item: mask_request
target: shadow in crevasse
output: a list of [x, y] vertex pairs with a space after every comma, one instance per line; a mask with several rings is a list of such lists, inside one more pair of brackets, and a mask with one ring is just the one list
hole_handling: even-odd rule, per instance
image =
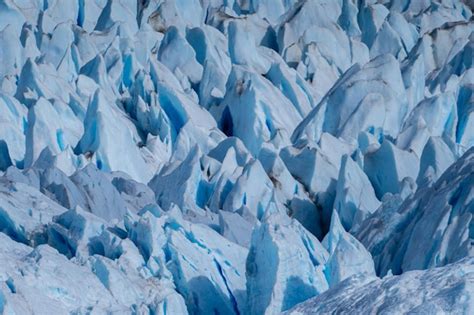
[[317, 295], [318, 293], [314, 287], [307, 284], [303, 282], [300, 278], [296, 277], [290, 277], [287, 282], [285, 290], [284, 297], [282, 305], [282, 311], [285, 311], [302, 302]]
[[13, 164], [10, 157], [8, 146], [5, 140], [0, 140], [0, 171], [6, 171], [7, 168]]
[[237, 303], [238, 300], [242, 301], [246, 294], [246, 291], [237, 291], [232, 293], [230, 297], [222, 292], [222, 290], [209, 280], [210, 279], [201, 275], [190, 280], [187, 284], [187, 290], [180, 290], [178, 285], [178, 290], [185, 298], [187, 309], [190, 314], [221, 314], [225, 315], [230, 314], [240, 314], [240, 313]]

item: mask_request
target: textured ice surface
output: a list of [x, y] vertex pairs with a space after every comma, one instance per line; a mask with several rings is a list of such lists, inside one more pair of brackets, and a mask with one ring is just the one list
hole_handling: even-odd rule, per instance
[[470, 314], [474, 307], [472, 283], [474, 271], [472, 256], [449, 266], [419, 271], [411, 271], [398, 276], [387, 276], [381, 279], [372, 277], [357, 276], [342, 282], [333, 289], [303, 303], [285, 313], [294, 315], [305, 314], [322, 314], [335, 312], [339, 314], [362, 314], [367, 312], [397, 314]]
[[381, 208], [373, 214], [356, 230], [355, 234], [373, 255], [378, 273], [384, 276], [390, 269], [395, 275], [413, 269], [424, 269], [448, 264], [456, 261], [463, 257], [472, 256], [472, 217], [474, 209], [474, 149], [470, 148], [463, 156], [450, 166], [438, 180], [418, 189], [415, 193], [411, 193], [400, 205], [394, 203], [388, 198], [384, 200]]
[[364, 0], [0, 0], [0, 314], [263, 314], [380, 313], [473, 314], [474, 198], [473, 1]]

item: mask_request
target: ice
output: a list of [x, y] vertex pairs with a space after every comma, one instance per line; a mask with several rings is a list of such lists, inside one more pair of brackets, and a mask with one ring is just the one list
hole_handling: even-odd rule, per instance
[[323, 229], [323, 225], [322, 210], [307, 196], [303, 195], [293, 197], [289, 204], [289, 213], [291, 217], [297, 220], [311, 233], [319, 239], [323, 239], [322, 238], [324, 234]]
[[[239, 246], [226, 241], [211, 230], [194, 226], [185, 233], [175, 230], [173, 224], [169, 228], [169, 243], [167, 249], [171, 262], [169, 267], [175, 278], [178, 288], [185, 296], [190, 312], [197, 311], [201, 313], [207, 313], [217, 307], [218, 312], [231, 314], [246, 313], [245, 279], [243, 275], [245, 271], [245, 250]], [[195, 307], [189, 305], [196, 305]]]
[[227, 211], [234, 211], [244, 206], [248, 208], [253, 215], [259, 219], [261, 219], [272, 197], [273, 184], [266, 174], [264, 169], [258, 160], [254, 160], [249, 162], [244, 168], [241, 175], [237, 180], [234, 186], [225, 199], [223, 206], [223, 209]]
[[266, 216], [260, 227], [253, 232], [252, 243], [247, 261], [247, 294], [249, 298], [249, 308], [250, 314], [275, 314], [288, 309], [299, 303], [324, 291], [329, 287], [323, 272], [328, 255], [326, 251], [317, 239], [306, 231], [297, 221], [293, 220], [278, 212], [267, 211]]
[[298, 112], [303, 116], [307, 115], [311, 109], [315, 106], [314, 98], [311, 88], [297, 72], [286, 66], [283, 62], [278, 64], [273, 64], [267, 73], [266, 76], [275, 86], [279, 88], [284, 95], [291, 101]]
[[33, 173], [34, 175], [30, 177], [26, 174], [17, 168], [13, 166], [11, 166], [7, 168], [7, 169], [2, 175], [4, 178], [12, 182], [22, 183], [33, 187], [38, 188], [40, 187], [39, 183], [40, 181], [37, 175], [38, 174]]
[[50, 166], [43, 168], [41, 166], [35, 165], [37, 167], [39, 175], [39, 184], [43, 193], [59, 204], [68, 209], [74, 209], [77, 205], [87, 210], [88, 206], [87, 197], [79, 187], [62, 171], [58, 167]]
[[344, 0], [342, 4], [342, 9], [340, 17], [339, 15], [338, 23], [344, 30], [349, 36], [357, 36], [361, 34], [361, 32], [357, 20], [358, 8], [353, 2], [348, 0]]
[[415, 119], [423, 119], [427, 126], [429, 133], [433, 136], [440, 136], [444, 135], [450, 138], [454, 138], [455, 131], [454, 129], [457, 124], [457, 114], [455, 97], [453, 93], [444, 93], [432, 98], [428, 98], [419, 103], [413, 110], [405, 123], [408, 127]]
[[216, 122], [209, 113], [198, 105], [194, 92], [188, 88], [183, 89], [179, 80], [162, 64], [158, 62], [151, 62], [150, 74], [155, 89], [158, 96], [158, 101], [168, 117], [174, 129], [172, 133], [173, 139], [187, 121], [192, 121], [194, 125], [207, 131], [216, 127]]
[[336, 23], [341, 10], [340, 5], [336, 2], [326, 3], [323, 1], [310, 1], [312, 2], [297, 3], [284, 17], [284, 27], [281, 29], [278, 37], [279, 41], [279, 47], [283, 52], [300, 38], [308, 28], [314, 25], [320, 27], [330, 27], [331, 23]]
[[[129, 231], [131, 237], [138, 246], [145, 260], [149, 265], [158, 264], [156, 272], [160, 272], [164, 276], [171, 276], [179, 290], [183, 295], [190, 312], [206, 313], [215, 308], [220, 312], [234, 314], [245, 312], [246, 306], [245, 283], [245, 257], [245, 249], [226, 240], [216, 232], [204, 226], [183, 221], [179, 217], [171, 213], [172, 217], [164, 216], [157, 218], [147, 212]], [[163, 268], [170, 269], [166, 272]]]
[[0, 112], [2, 119], [2, 124], [3, 126], [0, 130], [1, 155], [0, 170], [6, 170], [11, 165], [21, 165], [25, 156], [26, 140], [24, 134], [28, 125], [27, 124], [27, 108], [13, 98], [3, 94], [0, 97]]
[[[354, 40], [345, 33], [340, 27], [336, 26], [336, 21], [328, 22], [326, 16], [320, 18], [321, 23], [309, 26], [304, 30], [299, 30], [301, 33], [298, 42], [283, 50], [283, 56], [287, 62], [291, 62], [298, 63], [298, 70], [312, 85], [314, 88], [315, 101], [319, 102], [341, 75], [344, 72], [354, 63], [358, 63], [365, 64], [369, 59], [369, 52], [367, 47], [363, 43]], [[309, 23], [309, 21], [301, 21], [307, 18], [300, 11], [289, 23], [296, 22], [297, 28], [304, 27], [298, 23]], [[316, 7], [309, 10], [315, 10], [314, 14], [319, 14], [320, 9], [317, 6], [328, 6], [324, 3], [312, 2], [304, 6], [309, 7], [316, 5]], [[344, 11], [340, 14], [345, 14], [344, 10], [347, 8], [347, 5], [343, 5], [342, 9], [338, 7], [336, 3], [331, 3], [332, 7], [332, 12], [338, 12], [339, 9]], [[285, 32], [282, 38], [292, 38], [294, 30], [290, 28], [285, 28]], [[342, 27], [351, 27], [345, 25], [346, 20], [343, 20], [341, 15], [338, 21]]]
[[400, 38], [403, 45], [403, 49], [407, 52], [405, 53], [408, 54], [416, 44], [417, 40], [419, 36], [418, 32], [415, 26], [409, 23], [408, 22], [403, 15], [394, 11], [389, 14], [387, 21], [391, 24], [390, 25]]
[[28, 244], [42, 244], [45, 240], [45, 229], [47, 224], [52, 221], [53, 217], [66, 211], [66, 209], [57, 204], [34, 188], [26, 184], [18, 182], [12, 182], [3, 176], [0, 180], [0, 231], [5, 234], [17, 242]]
[[17, 74], [18, 68], [22, 66], [21, 44], [18, 35], [15, 31], [14, 27], [9, 23], [0, 33], [0, 42], [2, 46], [0, 50], [0, 64], [2, 65], [2, 69], [0, 73], [1, 77], [10, 76]]
[[[92, 163], [83, 168], [71, 176], [71, 180], [80, 188], [87, 201], [89, 210], [96, 215], [106, 220], [109, 220], [114, 218], [121, 219], [127, 210], [124, 200], [121, 197], [119, 193], [106, 177]], [[95, 187], [101, 187], [101, 189], [95, 189]]]
[[[403, 15], [396, 12], [391, 12], [386, 18], [376, 35], [370, 47], [370, 56], [373, 58], [382, 54], [389, 53], [401, 60], [405, 59], [415, 45], [419, 35], [416, 27], [413, 25], [407, 22]], [[380, 7], [375, 5], [370, 8], [372, 9], [377, 8], [375, 11]], [[374, 24], [378, 24], [379, 22], [374, 21]], [[371, 37], [367, 34], [369, 41]], [[372, 27], [378, 27], [374, 25]]]
[[[466, 161], [465, 165], [455, 164], [442, 175], [434, 187], [439, 193], [431, 197], [424, 206], [416, 223], [407, 230], [413, 229], [411, 237], [405, 236], [401, 246], [405, 250], [399, 250], [399, 257], [403, 257], [401, 270], [411, 270], [436, 266], [441, 266], [466, 256], [470, 255], [468, 219], [471, 215], [472, 209], [473, 167], [472, 149], [462, 157], [460, 161]], [[425, 253], [424, 257], [420, 257], [420, 248]], [[448, 187], [445, 181], [451, 182]], [[444, 231], [440, 236], [439, 231]], [[458, 175], [453, 178], [454, 174]]]
[[18, 88], [16, 92], [15, 96], [20, 102], [24, 103], [28, 107], [35, 103], [38, 98], [42, 96], [46, 98], [50, 98], [51, 94], [42, 82], [45, 76], [39, 73], [39, 68], [30, 57], [25, 63], [21, 71], [18, 84]]
[[350, 230], [353, 225], [358, 225], [364, 221], [370, 214], [376, 211], [380, 204], [380, 203], [375, 194], [375, 192], [368, 178], [360, 167], [352, 160], [350, 156], [345, 155], [342, 160], [336, 190], [336, 195], [334, 203], [335, 210], [339, 215], [342, 224], [346, 230]]
[[107, 4], [108, 0], [101, 0], [97, 1], [80, 1], [79, 4], [78, 20], [77, 21], [79, 26], [81, 26], [85, 31], [91, 32], [95, 29], [98, 19], [101, 14], [102, 10], [104, 9]]
[[201, 168], [199, 159], [200, 157], [200, 150], [196, 146], [188, 155], [185, 160], [173, 169], [173, 165], [163, 168], [148, 184], [155, 194], [158, 204], [165, 209], [169, 209], [173, 203], [181, 207], [192, 208], [196, 206], [198, 198], [198, 185], [201, 181]]
[[415, 121], [412, 120], [410, 124], [406, 126], [402, 132], [398, 136], [396, 143], [397, 147], [404, 150], [412, 152], [418, 157], [420, 157], [425, 146], [431, 134], [427, 122], [421, 117], [417, 117]]
[[192, 0], [188, 1], [165, 1], [161, 3], [155, 3], [158, 1], [152, 1], [148, 4], [154, 12], [148, 17], [150, 23], [156, 31], [161, 32], [175, 25], [182, 31], [187, 26], [199, 26], [204, 14], [203, 9], [198, 0]]
[[219, 161], [224, 163], [224, 159], [225, 159], [228, 153], [230, 148], [232, 148], [235, 155], [235, 159], [238, 166], [243, 166], [248, 163], [251, 158], [251, 156], [247, 149], [243, 143], [240, 138], [234, 137], [227, 137], [214, 148], [210, 151], [208, 155], [213, 158]]
[[[43, 43], [41, 48], [44, 53], [44, 60], [47, 62], [52, 64], [55, 68], [59, 69], [64, 62], [68, 58], [67, 54], [71, 54], [70, 47], [74, 40], [74, 34], [71, 25], [67, 23], [64, 23], [57, 26], [52, 33], [51, 39]], [[72, 60], [73, 66], [72, 71], [68, 74], [72, 76], [77, 76], [77, 65]], [[65, 74], [61, 71], [63, 76]], [[68, 57], [73, 58], [71, 56]]]
[[253, 10], [261, 17], [269, 20], [272, 24], [278, 22], [279, 18], [287, 12], [297, 1], [293, 0], [289, 1], [283, 1], [279, 0], [274, 2], [267, 0], [262, 0], [258, 1], [251, 1]]
[[389, 22], [386, 21], [382, 26], [378, 32], [370, 48], [370, 55], [372, 58], [380, 55], [389, 53], [399, 59], [403, 59], [406, 57], [406, 53], [404, 49], [402, 41], [400, 37], [397, 32], [393, 29]]
[[259, 54], [259, 48], [257, 48], [255, 38], [253, 37], [252, 26], [242, 20], [230, 21], [228, 29], [229, 54], [233, 64], [246, 66], [254, 70], [259, 73], [264, 73], [268, 72], [270, 65], [269, 61], [263, 56]]
[[419, 169], [419, 161], [416, 155], [412, 152], [401, 150], [393, 144], [387, 139], [384, 139], [380, 147], [377, 151], [368, 154], [364, 156], [364, 171], [369, 178], [374, 188], [377, 197], [380, 198], [387, 192], [394, 193], [400, 193], [402, 181], [406, 176], [416, 180]]
[[383, 25], [386, 18], [389, 14], [389, 10], [381, 4], [372, 4], [364, 5], [360, 11], [359, 19], [359, 23], [362, 31], [362, 41], [370, 48], [373, 44], [375, 39]]
[[[418, 47], [415, 46], [417, 52], [423, 53], [425, 60], [425, 73], [428, 73], [436, 69], [440, 68], [454, 57], [456, 53], [462, 49], [465, 44], [469, 41], [468, 39], [472, 31], [468, 23], [461, 22], [463, 20], [457, 20], [460, 22], [453, 23], [448, 23], [443, 27], [432, 29], [432, 34], [425, 35]], [[452, 50], [448, 50], [448, 47], [452, 47]], [[427, 15], [422, 16], [426, 17]]]
[[473, 38], [472, 1], [393, 0], [389, 1], [321, 0], [0, 0], [0, 260], [0, 313], [10, 314], [277, 314], [310, 300], [293, 311], [305, 313], [472, 313], [470, 268], [473, 251], [473, 101], [474, 71], [472, 65]]
[[249, 248], [251, 241], [252, 230], [257, 220], [252, 216], [243, 218], [242, 214], [225, 211], [220, 211], [219, 216], [220, 234], [229, 240], [244, 247]]
[[[116, 305], [113, 298], [107, 290], [102, 290], [103, 286], [95, 276], [84, 266], [77, 265], [69, 261], [65, 256], [61, 255], [53, 248], [43, 244], [35, 249], [22, 247], [1, 233], [3, 247], [2, 256], [2, 277], [11, 278], [11, 289], [7, 291], [5, 299], [5, 309], [14, 312], [29, 312], [32, 306], [39, 312], [44, 313], [53, 312], [59, 314], [65, 314], [71, 311], [90, 308], [98, 311], [107, 309], [124, 310]], [[9, 253], [5, 249], [10, 249], [14, 254]], [[22, 294], [14, 294], [17, 292]]]
[[374, 263], [370, 254], [357, 239], [345, 231], [340, 221], [337, 211], [333, 211], [330, 228], [323, 241], [322, 244], [327, 250], [329, 254], [327, 262], [325, 265], [324, 274], [328, 283], [331, 288], [335, 286], [340, 282], [355, 275], [363, 274], [369, 278], [375, 275]]
[[[126, 172], [135, 179], [145, 181], [151, 177], [150, 170], [147, 172], [148, 167], [143, 158], [137, 144], [139, 140], [135, 127], [131, 122], [124, 117], [120, 110], [109, 103], [101, 91], [98, 89], [88, 107], [84, 125], [85, 132], [80, 141], [77, 148], [81, 153], [95, 154], [97, 168], [112, 171], [122, 171]], [[122, 146], [117, 146], [115, 141], [121, 141], [123, 146], [130, 148], [127, 155], [121, 154], [122, 150]]]
[[61, 253], [70, 258], [75, 256], [80, 258], [83, 257], [87, 257], [91, 251], [90, 244], [92, 239], [99, 237], [106, 227], [106, 222], [97, 218], [92, 214], [85, 211], [78, 206], [77, 206], [72, 210], [70, 210], [54, 218], [52, 223], [48, 226], [48, 243], [55, 248]]
[[174, 73], [180, 71], [187, 76], [192, 83], [196, 84], [201, 80], [203, 69], [201, 65], [197, 61], [195, 52], [192, 46], [179, 33], [178, 29], [174, 27], [170, 27], [167, 31], [160, 46], [160, 50], [158, 52], [158, 57], [160, 61], [170, 69]]
[[127, 208], [137, 212], [147, 206], [152, 205], [155, 203], [153, 191], [146, 185], [142, 183], [137, 182], [130, 178], [124, 173], [117, 172], [112, 174], [113, 178], [112, 177], [111, 182], [120, 194], [122, 198], [127, 204]]
[[425, 65], [422, 53], [410, 58], [406, 58], [401, 64], [402, 73], [402, 77], [404, 82], [407, 93], [408, 103], [408, 113], [424, 98], [424, 93], [425, 83], [424, 81]]
[[461, 82], [461, 87], [459, 93], [457, 104], [458, 110], [458, 120], [459, 122], [457, 127], [456, 142], [458, 142], [467, 148], [472, 147], [474, 143], [474, 138], [472, 137], [472, 133], [471, 129], [473, 125], [474, 111], [472, 85], [474, 81], [474, 72], [471, 70], [467, 70]]
[[426, 144], [423, 150], [420, 160], [420, 169], [417, 180], [418, 185], [422, 185], [427, 183], [431, 183], [435, 182], [448, 167], [454, 162], [456, 158], [450, 147], [446, 143], [442, 138], [438, 137], [431, 137]]
[[4, 30], [8, 25], [11, 25], [16, 34], [19, 35], [21, 31], [22, 27], [26, 20], [22, 13], [15, 9], [15, 3], [11, 1], [2, 1], [0, 9], [0, 21], [1, 19], [0, 29]]
[[103, 7], [101, 15], [97, 18], [97, 23], [95, 26], [95, 30], [102, 31], [106, 29], [111, 27], [114, 23], [125, 24], [129, 31], [134, 33], [138, 30], [137, 19], [136, 20], [137, 12], [137, 1], [134, 0], [130, 1], [114, 1], [108, 0], [106, 5]]
[[106, 92], [110, 94], [114, 94], [113, 87], [107, 74], [106, 66], [104, 58], [102, 55], [97, 55], [97, 56], [85, 64], [80, 70], [80, 74], [84, 75], [92, 79], [99, 86], [103, 88]]
[[304, 197], [298, 192], [303, 190], [302, 185], [298, 181], [294, 179], [281, 158], [276, 151], [272, 150], [271, 146], [265, 146], [260, 152], [258, 158], [266, 172], [276, 189], [277, 198], [283, 202], [290, 200], [297, 196]]
[[[400, 72], [398, 63], [391, 54], [381, 55], [365, 65], [358, 71], [354, 73], [341, 84], [329, 97], [327, 103], [327, 107], [323, 129], [328, 132], [342, 134], [349, 126], [343, 126], [351, 120], [357, 120], [353, 116], [364, 115], [362, 111], [365, 106], [381, 107], [385, 107], [384, 119], [375, 123], [369, 120], [369, 124], [360, 127], [365, 129], [350, 129], [346, 131], [348, 135], [352, 135], [361, 131], [367, 131], [368, 128], [383, 128], [384, 132], [392, 136], [397, 134], [401, 126], [401, 122], [406, 112], [406, 94]], [[382, 102], [378, 101], [374, 104], [373, 101], [366, 105], [367, 99], [369, 93], [380, 94], [383, 100]], [[373, 111], [370, 116], [378, 117]]]
[[228, 89], [223, 101], [223, 107], [221, 115], [219, 119], [221, 129], [229, 136], [234, 136], [240, 138], [248, 149], [253, 155], [257, 155], [261, 147], [264, 142], [271, 142], [276, 148], [280, 148], [285, 144], [289, 144], [290, 135], [286, 130], [292, 130], [301, 121], [302, 117], [295, 106], [268, 80], [251, 71], [247, 68], [242, 66], [233, 66], [227, 85]]
[[451, 165], [431, 187], [420, 189], [405, 202], [401, 204], [392, 199], [384, 199], [383, 208], [375, 213], [366, 220], [355, 234], [372, 254], [374, 257], [377, 274], [385, 275], [390, 269], [396, 275], [408, 270], [423, 269], [445, 265], [471, 255], [468, 235], [472, 206], [473, 156], [474, 150], [471, 148], [456, 162]]
[[231, 69], [231, 62], [230, 58], [226, 53], [228, 42], [225, 36], [214, 28], [207, 26], [193, 28], [186, 32], [186, 39], [193, 48], [196, 53], [196, 60], [203, 66], [203, 71], [199, 89], [199, 97], [201, 106], [209, 107], [220, 101], [225, 94], [226, 90], [225, 84], [230, 73]]
[[291, 174], [303, 184], [311, 197], [317, 201], [317, 205], [323, 209], [323, 217], [324, 223], [329, 223], [330, 213], [332, 210], [336, 191], [336, 187], [339, 170], [341, 156], [334, 154], [324, 152], [320, 147], [312, 143], [306, 144], [302, 143], [298, 146], [287, 147], [280, 151], [280, 156]]
[[70, 145], [68, 141], [65, 138], [64, 132], [59, 113], [54, 109], [53, 105], [44, 98], [40, 98], [33, 107], [32, 106], [28, 112], [28, 128], [26, 132], [26, 145], [27, 149], [25, 155], [25, 167], [31, 167], [45, 147], [48, 147], [53, 155], [55, 155], [66, 149], [66, 146]]
[[403, 119], [407, 112], [407, 97], [399, 67], [399, 64], [391, 54], [385, 54], [377, 57], [363, 66], [356, 64], [347, 71], [331, 89], [328, 93], [295, 130], [292, 139], [307, 139], [318, 142], [323, 130], [347, 140], [355, 138], [360, 131], [379, 130], [386, 134], [393, 136], [397, 135], [401, 128]]
[[431, 269], [422, 271], [411, 271], [399, 276], [388, 276], [381, 279], [367, 277], [363, 275], [346, 280], [336, 287], [315, 298], [302, 303], [285, 313], [294, 315], [309, 314], [317, 314], [329, 312], [339, 312], [344, 315], [353, 312], [364, 312], [369, 308], [377, 312], [383, 312], [388, 310], [395, 313], [455, 313], [468, 314], [473, 310], [472, 295], [472, 287], [473, 261], [470, 257], [448, 267]]
[[369, 132], [360, 132], [358, 136], [358, 148], [362, 154], [366, 154], [375, 152], [380, 148], [379, 137], [375, 137], [378, 135], [375, 135]]

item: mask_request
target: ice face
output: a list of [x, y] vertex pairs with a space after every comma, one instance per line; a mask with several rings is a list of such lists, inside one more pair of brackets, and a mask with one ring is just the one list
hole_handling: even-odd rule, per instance
[[346, 154], [342, 160], [341, 167], [337, 183], [336, 195], [334, 203], [334, 207], [338, 214], [342, 225], [346, 230], [350, 230], [354, 226], [358, 225], [364, 221], [369, 215], [377, 210], [381, 203], [377, 198], [368, 178], [361, 168]]
[[290, 219], [280, 212], [271, 213], [271, 209], [267, 209], [266, 217], [258, 229], [254, 230], [252, 237], [252, 243], [247, 260], [247, 290], [250, 314], [275, 314], [288, 309], [298, 303], [303, 301], [324, 291], [328, 288], [328, 281], [323, 273], [328, 254], [319, 241], [302, 227], [297, 221]]
[[324, 273], [330, 287], [333, 287], [344, 280], [352, 276], [357, 275], [364, 274], [368, 277], [375, 276], [375, 271], [371, 255], [357, 239], [345, 231], [340, 221], [337, 211], [333, 211], [330, 228], [323, 241], [322, 244], [329, 252], [329, 257], [325, 267]]
[[473, 199], [474, 87], [472, 1], [450, 1], [260, 0], [0, 0], [0, 259], [0, 313], [81, 314], [97, 313], [172, 314], [269, 314], [386, 312], [391, 313], [472, 313]]

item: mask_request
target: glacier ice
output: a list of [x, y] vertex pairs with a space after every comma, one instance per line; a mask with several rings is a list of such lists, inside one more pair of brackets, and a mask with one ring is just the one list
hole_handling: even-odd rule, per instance
[[388, 276], [381, 279], [362, 276], [351, 278], [343, 282], [331, 291], [327, 291], [319, 296], [301, 304], [285, 313], [294, 315], [307, 314], [318, 314], [330, 312], [337, 312], [341, 314], [362, 313], [369, 309], [375, 312], [446, 314], [452, 313], [468, 314], [473, 310], [472, 287], [473, 261], [470, 257], [448, 267], [435, 268], [427, 270], [407, 272], [400, 276]]
[[0, 0], [0, 261], [0, 314], [250, 314], [391, 313], [473, 314], [474, 198], [474, 69], [472, 65], [474, 44], [473, 3], [465, 0], [337, 0]]
[[364, 274], [368, 277], [375, 275], [375, 271], [371, 255], [357, 239], [345, 231], [340, 221], [337, 211], [333, 211], [330, 228], [321, 244], [327, 249], [329, 256], [325, 266], [324, 273], [330, 287], [337, 285], [340, 282], [354, 275]]
[[364, 156], [364, 170], [371, 182], [378, 197], [380, 198], [386, 193], [400, 193], [402, 188], [402, 181], [406, 178], [414, 179], [419, 171], [419, 158], [411, 151], [403, 150], [396, 146], [388, 140], [383, 140], [383, 141], [379, 149]]
[[250, 314], [274, 314], [288, 309], [297, 304], [328, 289], [328, 281], [324, 274], [324, 265], [327, 260], [328, 253], [317, 239], [308, 232], [296, 221], [286, 217], [273, 204], [266, 211], [264, 220], [258, 229], [254, 230], [252, 241], [246, 264], [248, 301]]
[[474, 151], [471, 147], [460, 159], [455, 162], [435, 181], [431, 180], [428, 184], [409, 195], [407, 199], [399, 204], [388, 198], [384, 200], [381, 208], [373, 214], [356, 230], [355, 234], [372, 254], [379, 274], [384, 275], [390, 270], [395, 274], [410, 270], [442, 266], [468, 256], [472, 256], [471, 239], [471, 218], [474, 207], [472, 190], [473, 192], [474, 169]]
[[380, 203], [375, 194], [375, 192], [367, 176], [359, 166], [348, 155], [344, 155], [341, 162], [341, 166], [337, 182], [336, 193], [334, 204], [334, 209], [340, 216], [341, 223], [347, 231], [354, 226], [358, 225], [364, 221], [368, 216], [379, 208]]

